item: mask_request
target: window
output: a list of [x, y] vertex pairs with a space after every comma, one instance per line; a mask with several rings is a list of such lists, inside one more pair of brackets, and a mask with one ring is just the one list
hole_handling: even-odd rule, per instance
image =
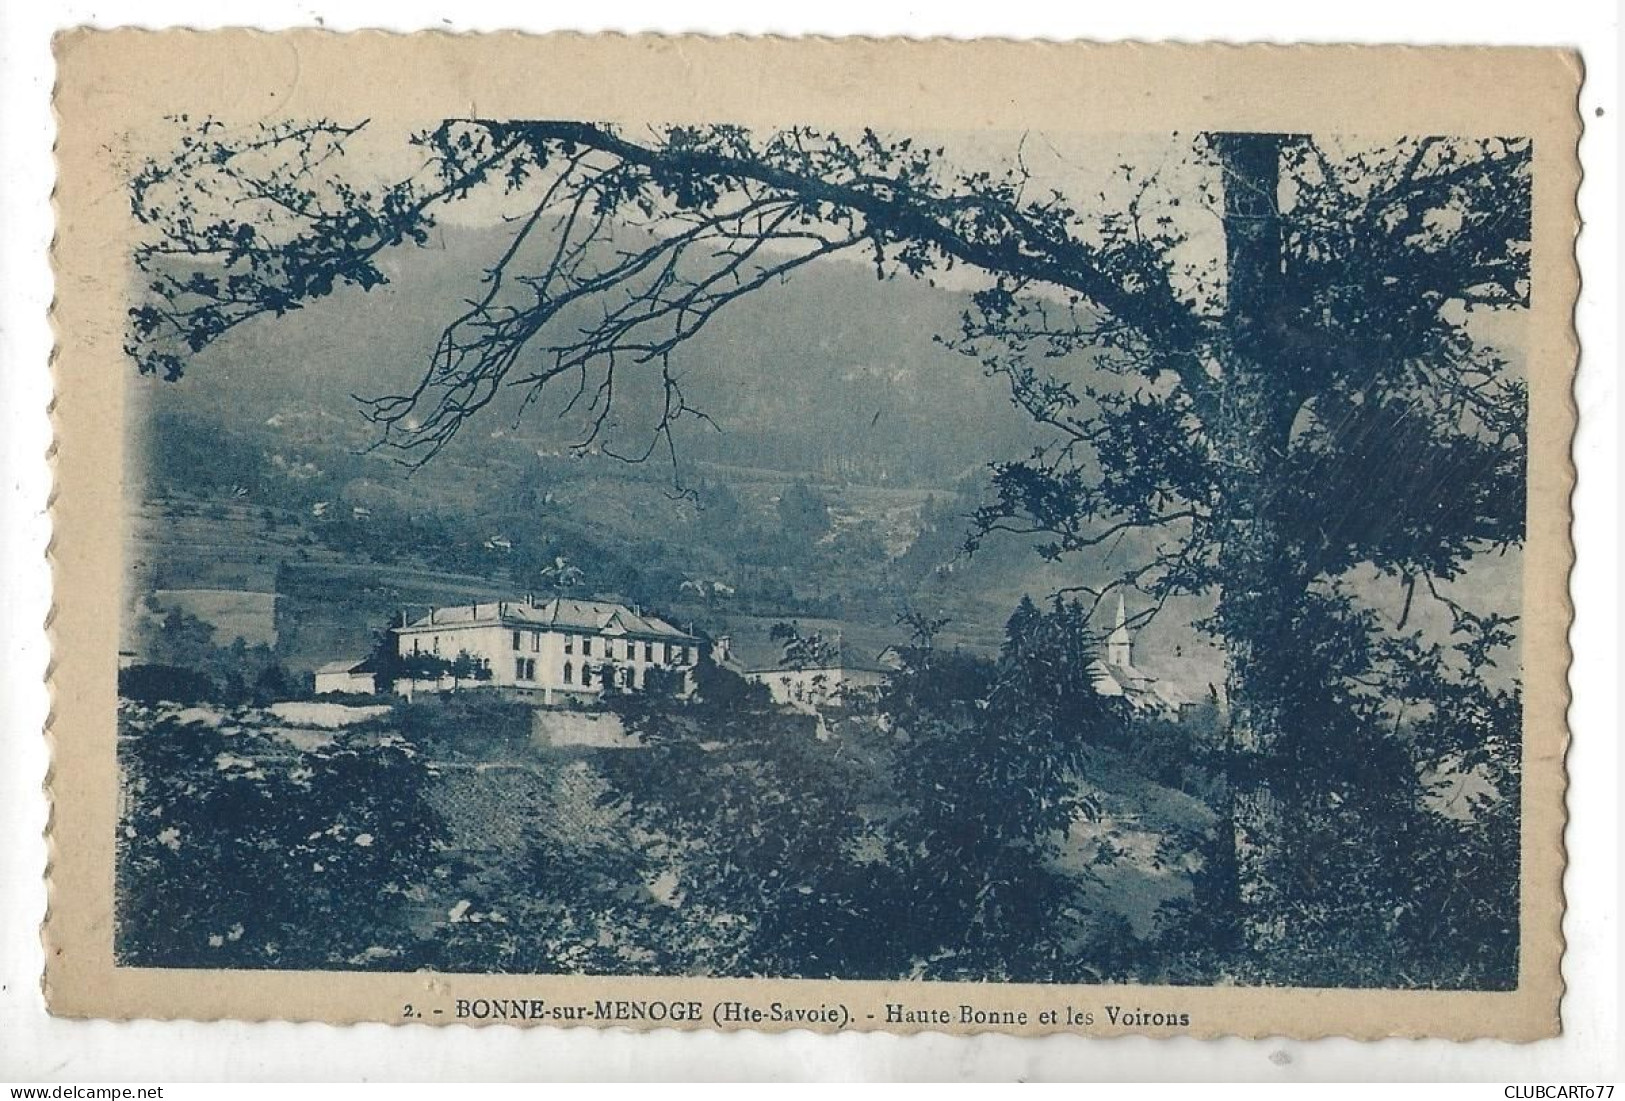
[[432, 639], [432, 652], [437, 655], [440, 653], [440, 641], [439, 636], [434, 636]]
[[592, 640], [589, 636], [582, 639], [582, 652], [583, 656], [592, 656]]
[[627, 688], [636, 688], [636, 670], [634, 666], [629, 666], [625, 669], [624, 676], [624, 682]]
[[644, 647], [644, 662], [652, 662], [655, 660], [654, 655], [654, 647], [652, 643], [646, 643]]
[[536, 653], [541, 651], [541, 632], [537, 631], [530, 632], [531, 652]]
[[590, 687], [592, 682], [592, 671], [590, 666], [583, 662], [581, 669], [581, 677], [580, 684], [584, 687]]
[[522, 649], [522, 632], [515, 629], [512, 633], [512, 646], [513, 650], [518, 651]]
[[412, 653], [414, 656], [420, 653], [419, 638], [414, 637], [412, 641]]
[[684, 665], [689, 664], [689, 647], [685, 646], [679, 647], [678, 663]]
[[571, 662], [567, 661], [563, 664], [562, 675], [562, 679], [565, 684], [573, 684], [573, 667]]
[[664, 660], [667, 664], [671, 663], [673, 656], [673, 647], [669, 642], [663, 644], [664, 656]]
[[521, 680], [525, 680], [529, 679], [527, 672], [527, 659], [520, 658], [516, 660], [516, 679]]
[[625, 659], [633, 662], [636, 658], [636, 643], [628, 639], [625, 643]]
[[565, 654], [574, 654], [574, 643], [575, 639], [573, 635], [566, 633], [564, 636], [563, 649]]

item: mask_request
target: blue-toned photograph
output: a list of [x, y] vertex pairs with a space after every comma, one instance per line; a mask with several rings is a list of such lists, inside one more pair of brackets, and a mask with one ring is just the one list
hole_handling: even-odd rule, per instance
[[129, 269], [114, 958], [123, 967], [1471, 990], [1518, 987], [1532, 143], [1519, 135], [845, 130], [468, 118], [409, 133], [352, 118], [242, 120], [178, 115], [168, 147], [125, 166], [135, 251], [105, 258]]

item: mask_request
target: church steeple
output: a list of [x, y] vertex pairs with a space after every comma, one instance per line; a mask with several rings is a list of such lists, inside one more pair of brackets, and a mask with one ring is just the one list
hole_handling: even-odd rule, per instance
[[1114, 628], [1107, 639], [1107, 662], [1109, 666], [1121, 668], [1132, 668], [1132, 645], [1130, 635], [1126, 625], [1126, 611], [1123, 595], [1119, 593], [1116, 611]]

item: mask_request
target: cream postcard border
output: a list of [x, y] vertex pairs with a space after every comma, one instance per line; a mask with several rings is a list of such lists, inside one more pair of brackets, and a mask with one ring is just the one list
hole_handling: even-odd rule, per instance
[[[1029, 1024], [998, 1029], [1017, 1034], [1063, 1031], [1066, 1008], [1096, 1012], [1088, 1035], [1544, 1037], [1559, 1031], [1567, 684], [1573, 409], [1575, 266], [1579, 58], [1555, 49], [1096, 44], [989, 41], [498, 35], [132, 31], [71, 31], [59, 37], [55, 454], [52, 775], [46, 995], [54, 1014], [91, 1017], [400, 1022], [405, 1002], [448, 1024], [455, 998], [533, 998], [564, 1005], [603, 999], [694, 999], [707, 1008], [685, 1027], [711, 1028], [720, 1004], [846, 1005], [851, 1028], [909, 1032], [880, 1018], [882, 1004], [1027, 1010]], [[113, 845], [117, 795], [114, 714], [121, 581], [124, 265], [132, 230], [120, 160], [124, 150], [149, 148], [164, 115], [182, 113], [241, 121], [302, 116], [365, 117], [404, 129], [456, 115], [865, 126], [929, 130], [1046, 128], [1104, 132], [1235, 129], [1373, 134], [1496, 134], [1533, 136], [1535, 185], [1528, 510], [1523, 619], [1525, 743], [1520, 984], [1511, 993], [1264, 988], [1059, 986], [879, 982], [136, 969], [115, 967], [112, 955]], [[1190, 1014], [1188, 1028], [1111, 1026], [1099, 1011], [1105, 1003]], [[1041, 1010], [1062, 1010], [1062, 1024], [1036, 1025]]]

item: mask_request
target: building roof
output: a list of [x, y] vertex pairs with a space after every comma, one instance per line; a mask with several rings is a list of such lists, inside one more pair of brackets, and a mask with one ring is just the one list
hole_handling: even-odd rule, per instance
[[314, 670], [318, 674], [334, 674], [358, 672], [370, 672], [362, 667], [367, 665], [367, 659], [358, 659], [353, 658], [338, 660], [326, 663]]
[[729, 664], [741, 673], [752, 675], [770, 673], [814, 672], [840, 670], [850, 672], [860, 671], [885, 673], [895, 670], [883, 661], [844, 641], [838, 643], [838, 653], [833, 661], [817, 665], [789, 666], [782, 664], [783, 643], [770, 639], [750, 640], [741, 646], [737, 638], [730, 643], [731, 657]]
[[1089, 670], [1097, 690], [1103, 695], [1125, 697], [1137, 707], [1150, 706], [1177, 712], [1182, 706], [1209, 698], [1211, 688], [1205, 684], [1193, 690], [1194, 682], [1189, 682], [1189, 678], [1164, 678], [1133, 664], [1114, 663], [1105, 659], [1096, 659], [1090, 663]]
[[642, 613], [615, 602], [558, 598], [538, 605], [522, 601], [508, 601], [454, 605], [438, 608], [399, 630], [412, 632], [461, 627], [497, 625], [539, 627], [544, 629], [582, 631], [597, 634], [622, 634], [639, 638], [670, 640], [691, 643], [698, 641], [696, 637], [677, 628], [659, 617]]

